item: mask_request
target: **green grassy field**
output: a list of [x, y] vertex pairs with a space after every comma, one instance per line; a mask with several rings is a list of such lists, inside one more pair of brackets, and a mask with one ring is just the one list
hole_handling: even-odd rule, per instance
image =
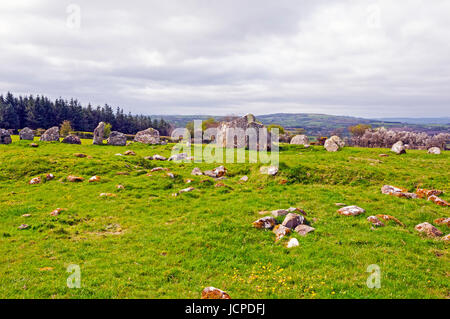
[[[149, 146], [134, 144], [124, 147], [89, 145], [90, 141], [83, 139], [83, 146], [39, 142], [39, 148], [29, 148], [29, 142], [19, 141], [15, 136], [12, 145], [0, 145], [0, 298], [199, 298], [203, 287], [215, 286], [228, 292], [232, 298], [450, 298], [450, 278], [448, 242], [424, 237], [414, 230], [414, 225], [450, 215], [449, 207], [441, 207], [422, 199], [406, 199], [380, 194], [381, 185], [389, 184], [413, 190], [418, 186], [446, 191], [441, 197], [449, 201], [450, 154], [430, 155], [423, 151], [411, 151], [401, 156], [378, 157], [379, 153], [389, 153], [386, 149], [345, 148], [337, 153], [328, 153], [321, 147], [282, 146], [280, 152], [280, 174], [275, 177], [259, 175], [259, 164], [224, 164], [228, 169], [227, 187], [216, 188], [214, 179], [203, 176], [190, 176], [192, 168], [210, 169], [220, 165], [148, 161], [143, 157], [157, 154], [169, 156], [173, 145]], [[272, 232], [255, 229], [251, 223], [260, 217], [259, 211], [292, 207], [300, 207], [308, 213], [307, 219], [316, 230], [305, 237], [293, 234], [276, 243]], [[374, 230], [365, 218], [376, 214], [391, 214], [404, 223], [405, 227], [390, 223]], [[366, 286], [367, 266], [377, 264], [381, 270], [381, 289], [370, 289]], [[66, 284], [69, 264], [79, 265], [81, 270], [81, 289], [69, 289]], [[364, 207], [367, 213], [354, 217], [337, 215], [337, 202]], [[38, 185], [28, 185], [29, 179], [52, 172], [57, 178]], [[150, 169], [157, 166], [167, 167], [175, 176], [174, 180], [159, 171], [146, 176]], [[297, 237], [300, 247], [288, 249], [284, 246], [290, 237]], [[84, 177], [83, 183], [69, 183], [64, 179], [71, 174]], [[171, 194], [192, 185], [196, 190], [174, 198]], [[136, 152], [136, 156], [114, 156], [130, 149]], [[87, 183], [93, 174], [102, 177], [99, 183]], [[65, 210], [54, 218], [49, 213], [59, 207]], [[240, 184], [239, 180], [242, 175], [249, 175], [249, 182]], [[115, 193], [116, 197], [99, 197], [100, 193]], [[437, 226], [445, 234], [449, 233], [447, 226]], [[74, 157], [74, 153], [88, 154], [86, 158]], [[31, 226], [19, 231], [18, 226], [24, 223]], [[187, 178], [194, 180], [191, 184], [184, 183]], [[118, 191], [118, 183], [126, 188]], [[117, 175], [126, 171], [130, 175]]]

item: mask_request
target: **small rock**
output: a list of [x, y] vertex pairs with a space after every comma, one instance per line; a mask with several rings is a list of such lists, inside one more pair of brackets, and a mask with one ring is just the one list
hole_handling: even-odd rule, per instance
[[150, 172], [163, 171], [169, 171], [169, 169], [167, 168], [160, 167], [156, 167], [152, 169], [151, 168]]
[[445, 206], [450, 206], [450, 203], [442, 199], [435, 195], [430, 195], [432, 196], [428, 197], [428, 201], [431, 201], [440, 206], [442, 206], [447, 207]]
[[176, 176], [172, 173], [167, 173], [166, 175], [171, 178], [174, 179], [175, 177]]
[[347, 216], [356, 216], [366, 212], [365, 211], [364, 209], [354, 205], [350, 205], [352, 206], [347, 206], [340, 209], [338, 211], [339, 214]]
[[70, 182], [81, 182], [85, 180], [83, 179], [85, 178], [76, 176], [70, 175], [67, 177], [67, 180]]
[[291, 248], [299, 246], [299, 243], [297, 239], [295, 238], [291, 238], [287, 244], [286, 246], [287, 248]]
[[184, 153], [178, 153], [180, 154], [171, 155], [173, 156], [169, 157], [168, 161], [176, 161], [187, 160], [189, 158], [188, 154]]
[[276, 225], [273, 229], [274, 234], [275, 232], [276, 238], [275, 240], [278, 241], [284, 237], [286, 235], [290, 233], [290, 229], [289, 228], [282, 225]]
[[417, 197], [421, 198], [425, 198], [427, 199], [431, 196], [433, 195], [438, 196], [442, 194], [443, 192], [439, 190], [435, 190], [421, 189], [417, 189], [416, 192]]
[[346, 206], [346, 204], [342, 203], [335, 203], [336, 206]]
[[188, 192], [192, 192], [194, 189], [193, 187], [189, 187], [184, 189], [183, 189], [179, 191], [179, 195], [180, 194]]
[[429, 153], [427, 154], [434, 154], [438, 155], [441, 154], [441, 149], [438, 147], [433, 147], [429, 148], [427, 152]]
[[315, 231], [315, 228], [312, 227], [307, 225], [301, 224], [302, 225], [298, 225], [294, 230], [294, 231], [303, 236], [305, 236], [309, 233]]
[[39, 145], [35, 143], [31, 143], [30, 146], [31, 147], [35, 147], [33, 148], [39, 147]]
[[446, 217], [448, 218], [441, 218], [434, 220], [434, 223], [438, 225], [447, 225], [445, 226], [450, 227], [450, 217]]
[[427, 222], [424, 222], [424, 223], [416, 225], [415, 228], [418, 231], [422, 233], [424, 233], [429, 237], [439, 237], [443, 235], [443, 233], [435, 227]]
[[201, 299], [231, 299], [229, 295], [225, 292], [217, 288], [213, 287], [207, 287], [205, 288], [204, 288], [201, 295]]
[[125, 189], [125, 187], [124, 186], [119, 184], [119, 185], [116, 186], [117, 189]]
[[240, 181], [243, 182], [247, 182], [249, 180], [248, 176], [244, 176], [240, 178]]
[[379, 154], [380, 157], [387, 157], [390, 155], [386, 154]]
[[165, 161], [168, 159], [166, 157], [156, 154], [155, 155], [148, 157], [146, 157], [146, 159], [150, 160], [154, 160]]
[[40, 184], [42, 180], [41, 181], [41, 177], [37, 176], [39, 177], [32, 178], [29, 182], [30, 186], [32, 184]]
[[86, 154], [78, 153], [74, 153], [76, 154], [73, 154], [75, 157], [84, 158], [88, 156]]
[[30, 214], [24, 214], [21, 216], [27, 218], [33, 216]]
[[58, 208], [54, 210], [49, 214], [52, 216], [58, 216], [63, 210], [62, 208]]
[[262, 229], [272, 229], [276, 224], [276, 219], [270, 216], [266, 216], [266, 217], [261, 218], [252, 223], [255, 228]]
[[385, 225], [375, 216], [370, 216], [366, 219], [375, 227], [384, 227]]
[[291, 229], [295, 229], [298, 225], [303, 224], [304, 224], [305, 220], [306, 219], [302, 216], [298, 214], [292, 213], [288, 213], [285, 218], [282, 224], [282, 225]]
[[226, 185], [222, 182], [218, 182], [220, 183], [215, 184], [215, 188], [225, 187]]
[[398, 141], [392, 146], [391, 151], [392, 152], [396, 153], [398, 155], [407, 153], [406, 152], [406, 148], [402, 141]]
[[118, 195], [111, 193], [102, 193], [98, 196], [103, 197], [115, 197]]
[[61, 142], [61, 143], [72, 144], [81, 144], [81, 141], [79, 137], [75, 135], [67, 135]]
[[450, 239], [450, 234], [448, 234], [441, 239], [444, 241], [449, 241]]
[[191, 175], [198, 176], [203, 175], [202, 171], [197, 167], [196, 167], [192, 170]]
[[267, 175], [274, 176], [278, 173], [279, 169], [277, 166], [262, 166], [260, 169], [260, 173], [263, 174]]
[[384, 214], [377, 214], [376, 217], [385, 221], [393, 221], [399, 225], [404, 226], [405, 226], [402, 222], [393, 216]]
[[22, 224], [17, 228], [21, 230], [29, 228], [30, 226], [26, 224]]
[[222, 177], [227, 173], [227, 169], [223, 166], [220, 166], [216, 168], [213, 171], [213, 172], [218, 178]]
[[128, 155], [129, 157], [129, 155], [134, 156], [137, 154], [135, 152], [131, 150], [127, 150], [124, 154], [124, 155]]
[[54, 179], [56, 177], [51, 173], [47, 174], [46, 175], [46, 180], [49, 181]]
[[89, 178], [89, 183], [94, 182], [98, 182], [102, 179], [98, 176], [91, 176], [93, 177]]

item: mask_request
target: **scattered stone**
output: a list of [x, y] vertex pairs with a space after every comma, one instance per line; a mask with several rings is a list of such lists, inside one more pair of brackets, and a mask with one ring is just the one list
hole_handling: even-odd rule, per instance
[[261, 218], [252, 223], [255, 228], [262, 229], [272, 229], [276, 224], [276, 219], [270, 216], [266, 216], [266, 217]]
[[390, 185], [384, 185], [383, 187], [382, 185], [381, 192], [384, 194], [390, 195], [398, 197], [409, 198], [417, 198], [417, 195], [413, 193], [406, 192], [406, 190]]
[[445, 226], [450, 227], [450, 217], [446, 217], [448, 218], [441, 218], [434, 220], [434, 223], [438, 225], [447, 225]]
[[160, 167], [156, 167], [152, 169], [151, 168], [150, 172], [163, 171], [169, 171], [169, 169], [167, 168]]
[[17, 228], [21, 230], [29, 228], [30, 226], [26, 224], [22, 224]]
[[335, 203], [336, 206], [346, 206], [346, 204], [344, 203]]
[[59, 130], [58, 126], [55, 126], [45, 131], [44, 134], [40, 137], [40, 141], [45, 141], [49, 142], [54, 141], [59, 141], [60, 136], [59, 135]]
[[159, 131], [156, 130], [152, 128], [148, 128], [148, 129], [141, 131], [138, 132], [135, 136], [134, 141], [146, 144], [159, 144], [160, 142], [160, 136]]
[[390, 155], [386, 154], [379, 154], [380, 157], [387, 157]]
[[375, 216], [370, 216], [366, 219], [375, 227], [384, 227], [385, 225]]
[[287, 244], [286, 246], [287, 248], [291, 248], [299, 246], [299, 243], [297, 239], [295, 238], [291, 238]]
[[116, 188], [120, 190], [121, 189], [125, 189], [125, 187], [124, 186], [119, 184], [119, 185], [116, 186]]
[[185, 182], [185, 183], [189, 183], [188, 184], [193, 182], [193, 180], [189, 179], [188, 178]]
[[325, 141], [324, 146], [325, 149], [329, 152], [335, 152], [339, 150], [345, 146], [345, 144], [340, 137], [336, 136], [333, 136], [331, 137]]
[[53, 180], [55, 177], [52, 173], [50, 173], [46, 174], [46, 177], [45, 177], [47, 181]]
[[107, 140], [107, 144], [110, 145], [121, 146], [125, 146], [127, 141], [126, 135], [120, 132], [116, 131], [112, 131], [109, 136]]
[[176, 176], [172, 173], [167, 173], [166, 175], [171, 178], [174, 179], [175, 177]]
[[207, 287], [205, 288], [204, 288], [201, 295], [201, 299], [231, 299], [229, 295], [225, 292], [217, 288], [211, 287]]
[[88, 179], [89, 183], [94, 182], [98, 182], [102, 179], [98, 176], [92, 176], [89, 180]]
[[24, 214], [21, 216], [27, 218], [33, 216], [30, 214]]
[[124, 155], [120, 153], [116, 153], [115, 156], [124, 156]]
[[179, 193], [179, 194], [193, 191], [195, 189], [192, 187], [188, 187], [188, 188], [180, 190]]
[[115, 197], [118, 195], [111, 193], [102, 193], [98, 196], [103, 197]]
[[273, 229], [274, 234], [275, 232], [276, 238], [275, 240], [278, 241], [284, 237], [286, 235], [290, 233], [290, 229], [289, 228], [282, 225], [276, 225]]
[[86, 154], [78, 153], [74, 153], [76, 154], [73, 154], [75, 157], [84, 158], [88, 156]]
[[62, 143], [71, 144], [81, 144], [81, 141], [79, 137], [75, 135], [68, 135], [61, 141]]
[[306, 236], [309, 233], [315, 231], [315, 227], [314, 229], [313, 227], [303, 224], [299, 225], [293, 230], [302, 236]]
[[132, 155], [130, 156], [134, 156], [137, 154], [135, 152], [131, 150], [128, 150], [123, 154], [128, 156]]
[[450, 234], [448, 234], [441, 239], [444, 241], [449, 241], [450, 239]]
[[54, 210], [49, 214], [52, 216], [58, 216], [63, 210], [62, 208], [58, 208]]
[[428, 154], [434, 154], [438, 155], [441, 154], [441, 149], [438, 147], [432, 147], [428, 149]]
[[277, 166], [262, 166], [260, 169], [260, 173], [262, 174], [274, 176], [278, 173], [279, 170]]
[[34, 131], [31, 129], [27, 127], [26, 127], [19, 131], [20, 140], [33, 140], [34, 138]]
[[67, 177], [67, 180], [70, 182], [81, 182], [85, 180], [83, 179], [85, 178], [76, 176], [70, 175]]
[[420, 232], [423, 233], [424, 233], [429, 237], [439, 237], [443, 235], [443, 233], [435, 227], [427, 222], [425, 222], [415, 226], [415, 229]]
[[218, 182], [220, 183], [215, 184], [215, 188], [225, 187], [226, 185], [222, 182]]
[[227, 169], [223, 166], [220, 166], [216, 168], [213, 171], [213, 172], [218, 178], [222, 177], [227, 173]]
[[41, 182], [41, 177], [37, 176], [39, 177], [32, 178], [29, 182], [30, 185], [35, 184], [40, 184]]
[[249, 180], [248, 176], [244, 176], [240, 178], [240, 181], [243, 182], [247, 182]]
[[421, 198], [425, 198], [427, 199], [431, 196], [433, 195], [438, 196], [442, 194], [443, 192], [439, 190], [435, 190], [421, 189], [417, 189], [416, 192], [417, 197]]
[[104, 134], [105, 124], [104, 122], [100, 122], [96, 128], [95, 129], [93, 135], [93, 144], [96, 145], [103, 145]]
[[392, 146], [391, 151], [392, 152], [396, 153], [398, 155], [407, 153], [406, 152], [406, 148], [402, 141], [398, 141]]
[[450, 206], [450, 203], [442, 199], [435, 195], [432, 195], [428, 197], [428, 200], [431, 201], [440, 206], [442, 206], [447, 207], [445, 206]]
[[282, 209], [274, 210], [270, 212], [274, 217], [286, 216], [289, 213], [293, 213], [295, 212], [300, 213], [305, 216], [306, 216], [306, 214], [302, 209], [293, 207], [291, 207], [287, 209]]
[[31, 143], [30, 146], [31, 147], [35, 148], [38, 147], [39, 147], [39, 145], [35, 143]]
[[0, 144], [11, 144], [12, 142], [12, 140], [9, 131], [4, 129], [0, 129]]
[[301, 145], [305, 146], [309, 146], [309, 140], [307, 136], [305, 135], [296, 135], [291, 139], [290, 144]]
[[175, 161], [188, 160], [190, 158], [187, 153], [178, 153], [180, 154], [176, 154], [169, 157], [168, 161]]
[[340, 209], [338, 211], [339, 214], [347, 216], [356, 216], [365, 213], [365, 211], [364, 209], [354, 205], [350, 205], [352, 206], [347, 206]]
[[282, 225], [291, 229], [295, 229], [298, 225], [303, 224], [304, 224], [305, 220], [306, 219], [302, 216], [298, 214], [294, 213], [288, 213], [285, 218], [282, 224]]
[[202, 171], [197, 167], [196, 167], [192, 170], [191, 175], [198, 176], [203, 175]]
[[129, 175], [129, 172], [117, 172], [116, 175]]
[[154, 160], [165, 161], [168, 159], [165, 157], [157, 154], [152, 156], [146, 157], [145, 158], [145, 159], [150, 160]]

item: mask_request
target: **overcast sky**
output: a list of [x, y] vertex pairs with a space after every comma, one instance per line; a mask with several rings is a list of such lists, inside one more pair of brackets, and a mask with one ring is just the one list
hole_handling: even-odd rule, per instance
[[16, 94], [43, 94], [51, 97], [78, 98], [82, 103], [105, 104], [122, 107], [127, 111], [146, 114], [206, 114], [217, 115], [255, 113], [262, 114], [282, 112], [299, 113], [321, 113], [370, 117], [431, 117], [450, 116], [450, 0], [421, 1], [407, 0], [302, 1], [298, 0], [224, 0], [92, 1], [0, 0], [0, 93], [10, 91]]

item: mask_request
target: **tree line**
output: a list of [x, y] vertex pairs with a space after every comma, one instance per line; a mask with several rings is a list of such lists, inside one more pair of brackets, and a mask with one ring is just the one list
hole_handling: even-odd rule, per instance
[[17, 130], [26, 127], [33, 129], [47, 129], [54, 126], [59, 126], [65, 121], [70, 121], [72, 128], [76, 131], [92, 132], [101, 121], [111, 124], [113, 130], [128, 134], [134, 134], [142, 130], [149, 128], [157, 129], [161, 135], [169, 136], [173, 128], [170, 124], [162, 119], [153, 119], [149, 116], [141, 115], [124, 114], [124, 110], [118, 107], [114, 111], [112, 107], [107, 104], [101, 107], [99, 106], [94, 107], [90, 104], [83, 106], [75, 99], [67, 100], [60, 98], [53, 101], [47, 97], [43, 96], [15, 96], [9, 92], [4, 96], [0, 94], [0, 128]]

